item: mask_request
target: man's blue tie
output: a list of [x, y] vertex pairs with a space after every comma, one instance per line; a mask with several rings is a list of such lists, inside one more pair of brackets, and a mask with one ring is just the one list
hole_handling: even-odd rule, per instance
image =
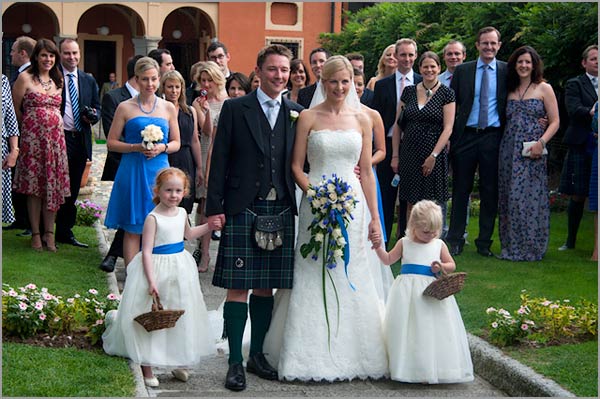
[[487, 128], [488, 122], [488, 104], [489, 100], [488, 95], [488, 75], [487, 71], [488, 69], [488, 65], [484, 64], [483, 67], [481, 79], [480, 93], [479, 102], [479, 111], [478, 128], [483, 129]]
[[74, 124], [75, 129], [80, 132], [82, 131], [82, 127], [80, 119], [79, 103], [77, 90], [75, 86], [74, 79], [74, 73], [68, 73], [69, 79], [68, 86], [71, 102], [72, 111]]

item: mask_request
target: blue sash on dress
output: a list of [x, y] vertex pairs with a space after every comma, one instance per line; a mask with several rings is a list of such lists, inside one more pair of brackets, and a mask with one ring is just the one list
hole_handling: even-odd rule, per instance
[[184, 250], [184, 242], [182, 241], [180, 242], [162, 245], [154, 247], [152, 253], [155, 254], [173, 254], [181, 252]]
[[410, 264], [403, 264], [401, 268], [401, 274], [418, 274], [422, 275], [435, 277], [435, 274], [431, 271], [431, 267], [426, 265]]

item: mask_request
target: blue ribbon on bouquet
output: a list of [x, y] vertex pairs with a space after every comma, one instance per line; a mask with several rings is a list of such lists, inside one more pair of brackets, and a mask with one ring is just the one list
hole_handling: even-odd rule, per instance
[[346, 244], [343, 249], [343, 257], [345, 265], [345, 273], [348, 280], [350, 286], [355, 292], [356, 290], [355, 286], [352, 283], [349, 278], [348, 271], [348, 265], [350, 260], [350, 256], [349, 245], [350, 244], [348, 234], [341, 214], [338, 210], [334, 210], [335, 218], [340, 227], [343, 236], [346, 242]]

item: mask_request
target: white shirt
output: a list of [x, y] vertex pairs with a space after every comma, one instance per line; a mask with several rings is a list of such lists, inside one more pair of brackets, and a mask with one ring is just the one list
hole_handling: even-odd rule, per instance
[[438, 78], [439, 78], [441, 84], [446, 85], [444, 86], [450, 87], [451, 81], [451, 79], [453, 75], [453, 73], [446, 69], [443, 73], [440, 74]]
[[70, 93], [69, 88], [69, 81], [71, 77], [67, 75], [70, 73], [74, 74], [73, 79], [76, 89], [79, 95], [78, 78], [78, 73], [76, 68], [73, 72], [69, 72], [63, 65], [64, 80], [65, 90], [65, 107], [63, 116], [63, 120], [64, 130], [71, 131], [76, 131], [73, 116]]
[[283, 94], [279, 93], [277, 98], [273, 99], [270, 97], [259, 87], [257, 90], [257, 98], [265, 115], [268, 120], [268, 112], [269, 106], [268, 101], [274, 100], [278, 103], [275, 106], [275, 114], [278, 115], [282, 100], [282, 95]]
[[24, 64], [18, 68], [18, 73], [20, 73], [24, 71], [26, 69], [31, 65], [31, 62], [28, 62]]
[[139, 94], [139, 91], [134, 88], [134, 87], [130, 85], [128, 81], [125, 84], [125, 85], [131, 96], [133, 98]]

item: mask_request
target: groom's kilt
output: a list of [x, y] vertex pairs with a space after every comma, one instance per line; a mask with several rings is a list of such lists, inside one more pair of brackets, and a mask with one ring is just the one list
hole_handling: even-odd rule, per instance
[[292, 288], [293, 276], [294, 245], [295, 235], [293, 205], [288, 201], [269, 201], [256, 199], [249, 208], [256, 215], [275, 215], [282, 214], [284, 225], [283, 245], [272, 251], [267, 251], [259, 248], [255, 241], [253, 230], [255, 216], [247, 209], [235, 215], [226, 215], [226, 225], [222, 231], [215, 270], [212, 283], [216, 286], [231, 289]]

